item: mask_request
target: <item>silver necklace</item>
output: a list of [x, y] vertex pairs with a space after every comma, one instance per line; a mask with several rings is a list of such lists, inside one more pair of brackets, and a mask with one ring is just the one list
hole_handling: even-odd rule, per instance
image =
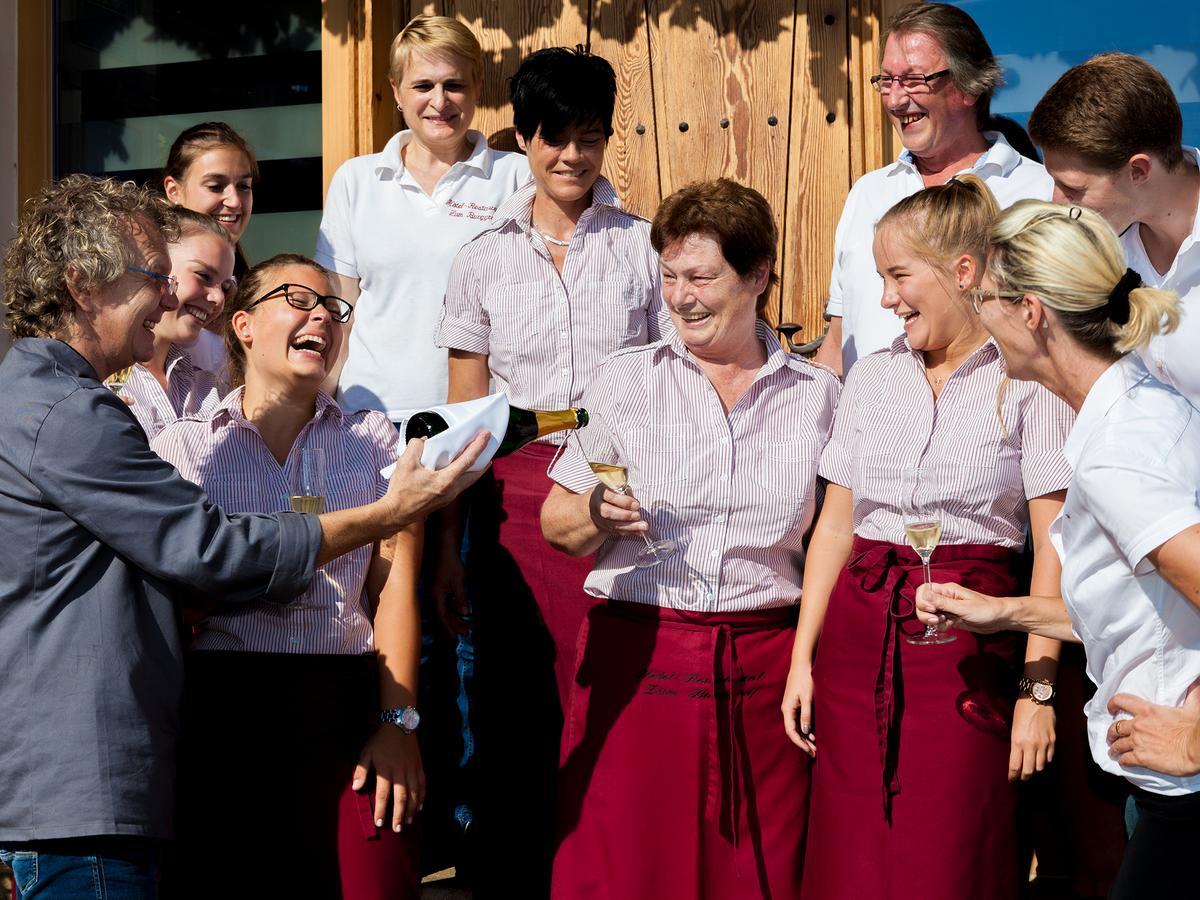
[[562, 247], [569, 247], [569, 240], [561, 240], [542, 231], [531, 223], [531, 228], [536, 233], [545, 241], [551, 244]]

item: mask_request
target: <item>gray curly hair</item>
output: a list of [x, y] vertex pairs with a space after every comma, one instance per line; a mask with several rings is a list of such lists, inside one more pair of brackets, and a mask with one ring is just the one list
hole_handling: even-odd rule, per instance
[[136, 258], [130, 232], [131, 223], [139, 219], [155, 227], [167, 241], [175, 239], [178, 226], [169, 218], [166, 202], [148, 189], [129, 182], [83, 175], [71, 175], [43, 189], [39, 196], [27, 201], [15, 235], [4, 257], [6, 325], [13, 338], [54, 336], [64, 332], [76, 308], [67, 286], [68, 270], [73, 270], [79, 286], [101, 287], [119, 280]]

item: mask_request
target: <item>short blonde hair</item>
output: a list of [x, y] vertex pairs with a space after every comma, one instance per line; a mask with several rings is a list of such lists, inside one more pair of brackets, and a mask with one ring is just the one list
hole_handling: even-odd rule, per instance
[[988, 268], [999, 287], [1035, 296], [1053, 311], [1065, 331], [1087, 349], [1107, 358], [1145, 348], [1153, 337], [1175, 330], [1180, 316], [1178, 296], [1174, 292], [1136, 285], [1128, 291], [1128, 318], [1123, 322], [1127, 265], [1117, 236], [1097, 213], [1078, 207], [1068, 207], [1044, 201], [1022, 200], [1000, 214], [991, 231]]
[[476, 37], [466, 25], [451, 17], [431, 15], [417, 15], [396, 36], [391, 44], [389, 74], [392, 81], [399, 84], [410, 55], [414, 50], [426, 53], [442, 53], [451, 55], [469, 65], [475, 83], [482, 83], [484, 62], [482, 49]]

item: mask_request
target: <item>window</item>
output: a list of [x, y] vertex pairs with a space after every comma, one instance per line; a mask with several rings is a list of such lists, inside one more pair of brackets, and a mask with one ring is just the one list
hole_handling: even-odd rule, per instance
[[203, 4], [141, 0], [59, 0], [54, 12], [54, 176], [77, 172], [112, 176], [158, 185], [169, 147], [179, 132], [200, 121], [225, 121], [246, 137], [257, 153], [260, 171], [251, 223], [241, 243], [251, 264], [283, 250], [312, 253], [322, 204], [321, 130], [321, 0], [209, 0]]

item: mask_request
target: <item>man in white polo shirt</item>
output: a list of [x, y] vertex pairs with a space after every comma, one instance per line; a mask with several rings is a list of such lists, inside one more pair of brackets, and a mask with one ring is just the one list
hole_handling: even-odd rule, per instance
[[1137, 57], [1120, 52], [1098, 55], [1064, 73], [1039, 102], [1029, 120], [1030, 133], [1045, 153], [1046, 165], [1055, 183], [1055, 201], [1089, 207], [1100, 214], [1121, 237], [1128, 266], [1138, 273], [1145, 284], [1175, 291], [1183, 301], [1180, 325], [1173, 333], [1156, 337], [1142, 354], [1148, 369], [1158, 379], [1172, 385], [1195, 406], [1200, 408], [1200, 155], [1196, 148], [1182, 146], [1182, 112], [1168, 82], [1156, 68]]
[[835, 236], [835, 256], [826, 311], [831, 318], [828, 333], [815, 359], [844, 374], [859, 357], [888, 346], [902, 331], [898, 318], [879, 304], [884, 287], [875, 267], [872, 251], [874, 224], [898, 201], [929, 186], [943, 184], [956, 174], [971, 172], [983, 178], [1003, 208], [1023, 198], [1050, 200], [1052, 183], [1042, 166], [1016, 152], [999, 133], [983, 130], [989, 120], [991, 95], [1002, 83], [1002, 70], [977, 24], [965, 12], [949, 4], [919, 3], [901, 10], [890, 22], [879, 74], [871, 79], [905, 148], [896, 163], [863, 175], [850, 190]]

